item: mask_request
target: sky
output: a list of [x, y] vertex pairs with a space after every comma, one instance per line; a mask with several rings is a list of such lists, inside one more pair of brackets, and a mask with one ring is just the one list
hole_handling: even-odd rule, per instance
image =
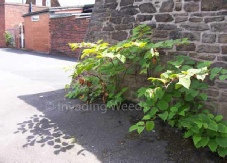
[[[65, 6], [72, 6], [79, 5], [90, 4], [94, 4], [95, 2], [95, 0], [59, 0], [60, 5], [64, 7]], [[11, 2], [22, 3], [23, 0], [10, 0], [6, 0], [6, 2]], [[24, 0], [25, 1], [27, 0]]]

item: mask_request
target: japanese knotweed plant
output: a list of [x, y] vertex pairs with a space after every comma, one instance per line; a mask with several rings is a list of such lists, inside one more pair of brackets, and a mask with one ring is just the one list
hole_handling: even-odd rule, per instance
[[155, 119], [158, 118], [163, 120], [173, 127], [183, 129], [185, 138], [192, 137], [194, 143], [197, 148], [208, 146], [212, 152], [216, 152], [224, 158], [227, 154], [227, 123], [223, 120], [223, 116], [210, 113], [205, 104], [207, 100], [207, 94], [203, 91], [208, 88], [205, 78], [212, 80], [217, 77], [221, 80], [227, 80], [227, 70], [220, 68], [209, 69], [210, 62], [196, 62], [185, 56], [178, 56], [173, 60], [164, 65], [161, 64], [159, 56], [159, 49], [166, 48], [171, 48], [175, 45], [184, 44], [188, 43], [186, 39], [182, 39], [162, 41], [156, 43], [152, 42], [150, 36], [152, 35], [150, 27], [145, 25], [141, 25], [133, 29], [133, 35], [128, 39], [113, 45], [100, 41], [93, 43], [69, 43], [70, 47], [74, 50], [77, 48], [84, 48], [81, 58], [82, 59], [74, 68], [74, 72], [72, 76], [71, 90], [66, 96], [70, 98], [79, 98], [85, 101], [90, 102], [101, 98], [108, 108], [119, 106], [125, 100], [124, 93], [128, 89], [124, 83], [126, 75], [134, 74], [147, 74], [151, 83], [149, 87], [143, 87], [138, 90], [138, 97], [141, 101], [139, 104], [144, 113], [144, 117], [137, 123], [129, 128], [130, 132], [136, 130], [139, 134], [145, 129], [149, 131], [153, 130], [155, 126]]
[[124, 82], [125, 76], [133, 73], [137, 72], [141, 74], [147, 74], [148, 70], [153, 70], [157, 72], [163, 69], [160, 65], [157, 65], [159, 52], [158, 54], [157, 49], [160, 48], [170, 48], [174, 46], [174, 45], [186, 43], [188, 41], [185, 39], [169, 40], [156, 43], [151, 42], [150, 36], [152, 35], [150, 27], [145, 25], [141, 25], [133, 29], [133, 35], [128, 39], [124, 41], [118, 43], [114, 45], [109, 45], [108, 43], [101, 41], [94, 43], [69, 43], [70, 47], [74, 50], [78, 48], [85, 48], [82, 52], [81, 61], [75, 67], [74, 72], [72, 75], [73, 81], [71, 85], [72, 89], [67, 95], [67, 97], [72, 98], [79, 98], [85, 101], [92, 102], [96, 99], [102, 98], [103, 102], [107, 103], [107, 107], [115, 107], [120, 105], [125, 99], [123, 94], [128, 88], [124, 86]]
[[208, 88], [208, 84], [204, 80], [208, 75], [212, 81], [218, 74], [220, 80], [227, 80], [227, 70], [220, 68], [209, 69], [210, 63], [208, 62], [196, 62], [185, 56], [177, 56], [175, 60], [168, 62], [167, 71], [161, 74], [159, 78], [153, 77], [148, 78], [151, 82], [151, 86], [138, 89], [138, 96], [139, 98], [143, 97], [144, 100], [138, 104], [143, 108], [144, 116], [141, 121], [131, 127], [129, 131], [137, 130], [140, 134], [146, 127], [146, 130], [150, 131], [154, 129], [155, 124], [154, 119], [159, 118], [166, 122], [173, 127], [176, 127], [185, 131], [184, 136], [185, 138], [192, 137], [194, 144], [196, 148], [208, 146], [212, 152], [218, 152], [218, 154], [224, 158], [227, 154], [227, 122], [223, 120], [223, 116], [210, 113], [205, 104], [207, 100], [207, 94], [203, 91]]

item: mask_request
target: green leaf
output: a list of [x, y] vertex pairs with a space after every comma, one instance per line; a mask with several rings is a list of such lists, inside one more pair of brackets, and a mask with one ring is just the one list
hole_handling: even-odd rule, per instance
[[210, 141], [210, 138], [208, 137], [202, 137], [200, 141], [201, 146], [203, 147], [207, 146], [209, 141]]
[[172, 119], [176, 114], [175, 112], [170, 112], [168, 116], [168, 120]]
[[160, 110], [167, 110], [169, 106], [169, 105], [166, 101], [162, 100], [160, 100], [157, 105], [158, 106]]
[[225, 157], [227, 154], [227, 149], [225, 148], [219, 147], [217, 151], [218, 151], [218, 153], [221, 157]]
[[201, 140], [201, 135], [195, 134], [197, 135], [193, 135], [193, 141], [195, 145]]
[[220, 75], [219, 78], [222, 82], [223, 81], [227, 79], [227, 75]]
[[154, 124], [155, 126], [154, 121], [147, 121], [146, 124], [146, 130], [149, 131], [153, 130], [154, 128]]
[[204, 101], [207, 101], [208, 96], [206, 95], [208, 94], [202, 93], [199, 95]]
[[222, 69], [221, 74], [225, 75], [226, 73], [227, 75], [227, 69]]
[[211, 131], [216, 131], [217, 133], [218, 127], [218, 126], [216, 122], [214, 121], [210, 121], [210, 123], [208, 125], [208, 129], [213, 130]]
[[218, 122], [222, 120], [223, 119], [223, 115], [217, 115], [215, 118], [216, 121]]
[[141, 134], [145, 128], [145, 126], [138, 126], [137, 131], [140, 135]]
[[222, 133], [227, 133], [227, 126], [223, 125], [225, 124], [219, 123], [218, 126], [218, 131]]
[[188, 131], [184, 133], [184, 138], [188, 138], [192, 136], [192, 135], [195, 133], [191, 130]]
[[178, 109], [177, 107], [171, 107], [170, 110], [175, 113], [179, 110]]
[[179, 82], [175, 85], [181, 85], [186, 88], [189, 89], [191, 82], [190, 77], [188, 76], [183, 77], [179, 78]]
[[168, 116], [168, 112], [166, 110], [164, 113], [160, 114], [157, 115], [164, 121], [166, 121]]
[[129, 128], [129, 132], [131, 132], [135, 130], [137, 130], [138, 126], [137, 125], [133, 125]]
[[149, 115], [145, 115], [142, 120], [147, 120], [151, 119], [151, 116]]
[[153, 117], [155, 116], [158, 111], [158, 108], [157, 107], [153, 107], [149, 113], [150, 116]]
[[215, 139], [217, 144], [222, 147], [225, 148], [227, 148], [227, 137], [216, 137], [216, 139]]
[[215, 152], [218, 146], [215, 140], [210, 140], [208, 144], [208, 146], [212, 152]]
[[210, 73], [212, 74], [216, 74], [220, 72], [222, 70], [221, 66], [220, 68], [218, 67], [216, 67], [212, 69]]

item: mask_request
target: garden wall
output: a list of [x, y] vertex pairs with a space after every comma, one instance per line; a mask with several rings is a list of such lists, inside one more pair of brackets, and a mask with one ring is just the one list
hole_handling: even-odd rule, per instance
[[85, 17], [77, 18], [74, 16], [70, 16], [68, 17], [63, 17], [51, 18], [50, 21], [50, 27], [51, 47], [50, 52], [54, 54], [61, 54], [69, 56], [78, 57], [80, 53], [80, 50], [72, 51], [68, 44], [68, 43], [79, 42], [83, 42], [84, 39], [86, 34], [87, 28], [89, 24], [90, 20], [90, 17]]
[[[186, 38], [190, 39], [190, 44], [174, 47], [173, 49], [164, 51], [166, 55], [171, 56], [179, 54], [184, 54], [199, 60], [205, 60], [212, 61], [214, 66], [227, 68], [227, 0], [146, 0], [96, 0], [96, 1], [88, 32], [87, 31], [86, 41], [96, 41], [102, 39], [111, 43], [127, 39], [130, 34], [132, 29], [139, 24], [144, 23], [153, 27], [153, 40], [156, 41], [169, 39]], [[208, 92], [209, 100], [214, 102], [216, 105], [216, 111], [223, 114], [227, 117], [227, 81], [222, 81], [216, 80], [215, 83], [212, 83]], [[136, 88], [142, 85], [146, 84], [146, 77], [134, 75], [135, 76], [128, 77], [127, 85], [131, 85], [135, 93]], [[128, 97], [130, 99], [135, 99], [133, 90]]]

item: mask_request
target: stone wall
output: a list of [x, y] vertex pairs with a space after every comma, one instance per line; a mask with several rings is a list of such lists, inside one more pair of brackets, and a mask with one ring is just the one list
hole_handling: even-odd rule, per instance
[[[171, 56], [179, 54], [184, 54], [199, 60], [208, 60], [213, 62], [213, 66], [219, 66], [227, 69], [227, 0], [96, 0], [96, 1], [88, 32], [87, 33], [86, 41], [95, 41], [102, 39], [111, 43], [114, 43], [128, 38], [133, 27], [137, 26], [139, 24], [144, 23], [153, 27], [153, 41], [170, 39], [185, 38], [189, 38], [191, 44], [174, 47], [172, 50], [165, 51], [165, 54]], [[227, 81], [222, 82], [216, 79], [215, 83], [212, 83], [208, 92], [209, 99], [218, 105], [216, 111], [225, 114], [227, 116], [227, 95]], [[137, 76], [131, 76], [128, 81], [128, 85], [134, 85], [135, 87], [145, 83], [144, 79]]]

